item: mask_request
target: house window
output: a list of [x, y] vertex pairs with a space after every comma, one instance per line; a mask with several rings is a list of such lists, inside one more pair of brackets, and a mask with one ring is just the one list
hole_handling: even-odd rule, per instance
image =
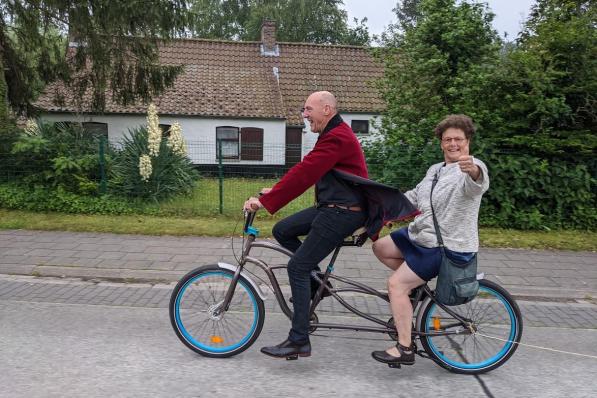
[[263, 161], [263, 129], [259, 128], [241, 128], [241, 160], [254, 160]]
[[162, 137], [164, 138], [168, 138], [170, 135], [170, 131], [171, 125], [167, 124], [158, 124], [160, 131], [161, 129]]
[[88, 133], [94, 138], [98, 138], [103, 137], [108, 138], [108, 123], [92, 122], [83, 122], [82, 125], [84, 131]]
[[61, 121], [59, 122], [54, 122], [54, 127], [61, 129], [73, 129], [81, 126], [80, 125], [80, 124], [70, 121]]
[[239, 159], [239, 128], [235, 127], [225, 126], [216, 127], [216, 159], [219, 159], [219, 150], [218, 146], [221, 141], [222, 147], [222, 159]]
[[352, 120], [351, 123], [351, 127], [355, 134], [368, 134], [369, 132], [369, 120]]

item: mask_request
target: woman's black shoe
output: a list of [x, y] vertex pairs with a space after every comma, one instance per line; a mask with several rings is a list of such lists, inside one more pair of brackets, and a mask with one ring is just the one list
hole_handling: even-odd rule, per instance
[[400, 368], [400, 365], [413, 365], [415, 362], [416, 347], [413, 342], [410, 347], [405, 347], [397, 343], [396, 346], [400, 354], [399, 358], [390, 354], [385, 351], [376, 351], [372, 352], [372, 357], [376, 360], [380, 362], [388, 364], [391, 367], [395, 367]]
[[270, 346], [261, 348], [261, 352], [267, 355], [278, 358], [286, 358], [287, 360], [291, 360], [298, 359], [298, 357], [309, 357], [311, 354], [311, 349], [310, 342], [302, 343], [302, 344], [293, 342], [287, 339], [283, 342], [275, 346]]

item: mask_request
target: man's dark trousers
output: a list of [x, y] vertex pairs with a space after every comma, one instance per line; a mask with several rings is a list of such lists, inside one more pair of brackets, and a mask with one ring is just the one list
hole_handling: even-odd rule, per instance
[[[273, 234], [280, 244], [294, 253], [288, 264], [288, 272], [294, 308], [292, 327], [289, 333], [289, 340], [298, 343], [305, 343], [310, 340], [308, 334], [311, 291], [310, 274], [312, 270], [317, 269], [319, 262], [334, 250], [344, 239], [357, 229], [364, 225], [366, 218], [364, 213], [333, 207], [312, 207], [301, 211], [282, 220], [273, 227]], [[297, 237], [307, 235], [302, 243]]]

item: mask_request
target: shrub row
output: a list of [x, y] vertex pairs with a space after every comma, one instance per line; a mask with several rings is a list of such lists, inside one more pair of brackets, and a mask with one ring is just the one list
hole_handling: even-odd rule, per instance
[[[554, 229], [567, 228], [593, 230], [597, 229], [596, 187], [595, 170], [588, 165], [557, 159], [546, 159], [520, 154], [494, 152], [488, 148], [478, 148], [479, 157], [487, 164], [490, 175], [490, 189], [484, 196], [480, 213], [480, 224], [486, 226], [521, 229]], [[429, 166], [443, 160], [437, 145], [427, 145], [420, 149], [397, 146], [390, 148], [377, 144], [365, 146], [371, 178], [398, 187], [404, 191], [414, 188], [420, 182]]]
[[0, 185], [0, 207], [9, 209], [37, 211], [52, 211], [65, 213], [82, 214], [104, 214], [117, 215], [132, 214], [141, 212], [141, 207], [129, 204], [127, 201], [120, 198], [107, 195], [99, 197], [91, 196], [86, 196], [69, 192], [61, 188], [53, 189], [49, 189], [44, 187], [26, 188], [13, 183], [9, 183]]

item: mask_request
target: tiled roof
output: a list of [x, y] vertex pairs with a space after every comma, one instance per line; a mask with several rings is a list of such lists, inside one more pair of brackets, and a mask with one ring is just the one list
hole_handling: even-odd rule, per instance
[[[261, 56], [260, 42], [238, 42], [195, 39], [177, 39], [160, 48], [160, 63], [167, 65], [185, 65], [184, 71], [176, 80], [175, 85], [154, 101], [161, 114], [225, 117], [269, 118], [287, 119], [288, 125], [303, 125], [300, 111], [305, 99], [312, 91], [329, 90], [337, 96], [341, 112], [378, 113], [383, 107], [383, 102], [370, 82], [382, 75], [382, 66], [375, 61], [366, 48], [350, 46], [336, 46], [294, 43], [279, 43], [279, 57]], [[62, 91], [58, 85], [52, 85], [36, 104], [47, 111], [79, 111], [68, 99], [63, 107], [55, 105], [53, 99], [57, 90]], [[124, 106], [114, 103], [108, 92], [105, 113], [146, 113], [146, 104]], [[277, 77], [273, 69], [277, 67]]]

